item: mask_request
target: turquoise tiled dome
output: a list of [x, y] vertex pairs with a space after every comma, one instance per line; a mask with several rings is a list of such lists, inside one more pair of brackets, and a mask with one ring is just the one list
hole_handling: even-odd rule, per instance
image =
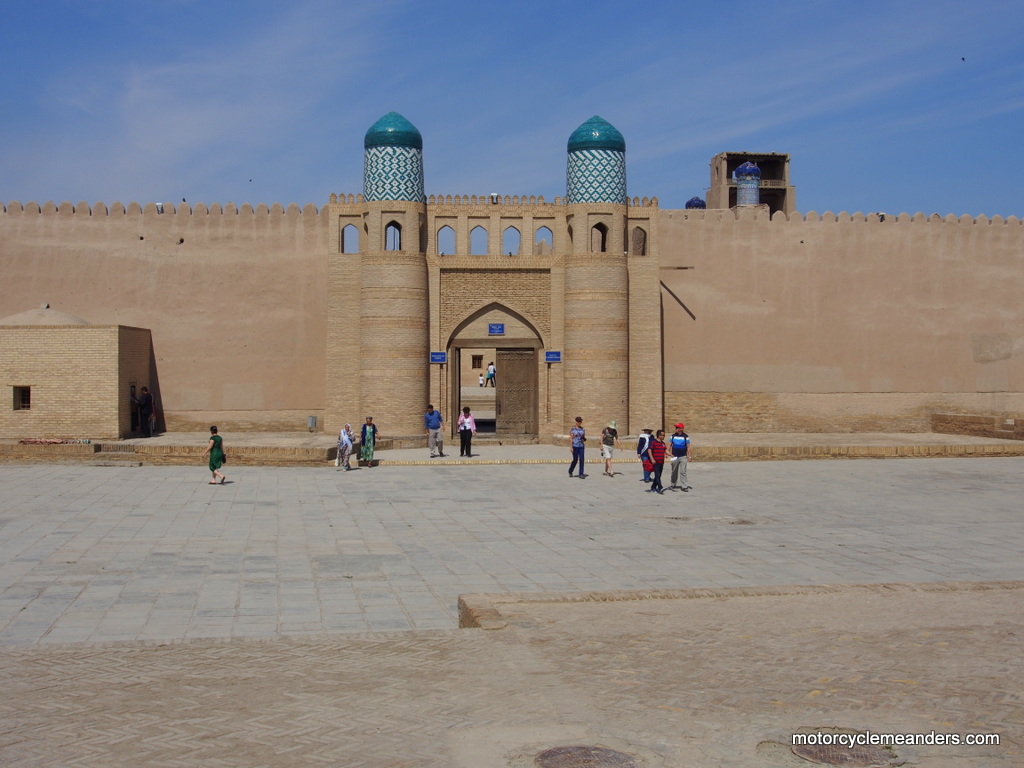
[[626, 185], [625, 142], [620, 132], [602, 118], [595, 116], [578, 127], [568, 139], [567, 200], [568, 204], [587, 203], [607, 203], [626, 204]]
[[615, 127], [599, 116], [594, 116], [578, 127], [568, 139], [568, 152], [592, 149], [610, 150], [624, 152], [626, 148], [623, 136]]
[[367, 132], [364, 139], [364, 148], [391, 146], [409, 147], [422, 150], [423, 146], [422, 136], [416, 127], [399, 113], [393, 111], [386, 114], [373, 124]]
[[383, 200], [425, 202], [422, 148], [423, 144], [421, 134], [410, 122], [396, 112], [390, 112], [382, 117], [367, 131], [364, 141], [364, 199], [368, 201], [379, 201]]

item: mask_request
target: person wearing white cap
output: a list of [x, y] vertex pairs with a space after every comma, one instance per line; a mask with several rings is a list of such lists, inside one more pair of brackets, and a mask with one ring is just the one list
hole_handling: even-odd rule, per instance
[[602, 442], [601, 451], [605, 466], [604, 476], [614, 477], [614, 473], [612, 469], [612, 454], [615, 447], [622, 448], [618, 437], [617, 426], [617, 422], [612, 419], [602, 431]]
[[[671, 482], [670, 489], [680, 488], [687, 493], [691, 488], [687, 481], [687, 464], [690, 460], [689, 450], [690, 442], [689, 436], [684, 430], [684, 423], [676, 423], [675, 431], [669, 440], [669, 446], [671, 450]], [[682, 480], [682, 485], [677, 485], [680, 475]]]

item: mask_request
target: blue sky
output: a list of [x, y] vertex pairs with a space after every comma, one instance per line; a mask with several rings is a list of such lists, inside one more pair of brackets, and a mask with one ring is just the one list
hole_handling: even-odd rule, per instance
[[691, 2], [684, 0], [627, 3], [607, 0], [484, 3], [449, 0], [194, 0], [49, 0], [41, 2], [4, 2], [0, 41], [0, 201], [141, 202], [325, 204], [330, 194], [361, 192], [362, 136], [375, 119], [394, 109], [414, 123], [424, 136], [427, 194], [565, 194], [565, 143], [576, 126], [597, 113], [615, 125], [626, 138], [629, 195], [659, 197], [662, 207], [679, 207], [708, 188], [710, 158], [719, 151], [787, 152], [800, 211], [1024, 215], [1024, 187], [1016, 170], [1024, 137], [1024, 8], [1019, 1], [871, 0], [854, 4], [812, 0]]

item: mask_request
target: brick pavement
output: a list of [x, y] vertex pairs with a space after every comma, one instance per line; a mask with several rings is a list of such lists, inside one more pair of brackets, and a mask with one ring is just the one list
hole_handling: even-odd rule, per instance
[[719, 596], [708, 600], [526, 605], [504, 631], [454, 630], [459, 593], [569, 593], [628, 590], [752, 588], [785, 584], [1009, 582], [1023, 579], [1020, 459], [691, 464], [692, 494], [647, 495], [634, 475], [569, 480], [559, 466], [383, 467], [344, 474], [321, 468], [236, 468], [227, 487], [209, 487], [201, 468], [153, 467], [0, 466], [0, 675], [4, 691], [0, 760], [4, 765], [511, 765], [541, 744], [615, 744], [649, 765], [784, 765], [773, 744], [799, 726], [1000, 730], [1005, 740], [999, 749], [908, 751], [912, 763], [951, 767], [1021, 765], [1021, 589], [909, 592], [873, 588], [805, 595]]
[[8, 766], [234, 766], [252, 768], [294, 766], [407, 766], [482, 768], [532, 767], [534, 755], [556, 746], [601, 746], [634, 757], [636, 766], [792, 767], [805, 764], [789, 750], [792, 732], [839, 728], [878, 733], [999, 734], [999, 746], [900, 746], [886, 764], [941, 768], [1010, 768], [1024, 760], [1024, 677], [1020, 660], [1024, 585], [948, 585], [939, 593], [905, 588], [847, 588], [787, 595], [712, 594], [702, 598], [586, 603], [503, 604], [510, 626], [503, 631], [460, 630], [311, 639], [7, 648], [1, 651], [0, 756]]

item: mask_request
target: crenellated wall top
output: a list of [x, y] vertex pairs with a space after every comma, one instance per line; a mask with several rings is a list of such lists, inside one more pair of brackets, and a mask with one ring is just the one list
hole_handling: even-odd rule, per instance
[[1020, 226], [1024, 219], [1013, 215], [1004, 218], [998, 215], [992, 217], [948, 214], [944, 216], [934, 213], [929, 215], [919, 212], [912, 215], [904, 212], [896, 215], [882, 212], [863, 213], [858, 211], [852, 214], [845, 211], [835, 213], [828, 211], [821, 213], [810, 211], [805, 213], [797, 212], [786, 214], [780, 211], [770, 214], [767, 210], [734, 208], [730, 209], [682, 209], [678, 210], [664, 209], [665, 213], [675, 217], [678, 213], [683, 220], [718, 222], [745, 221], [763, 223], [867, 223], [888, 225], [895, 224], [955, 224]]
[[18, 201], [12, 201], [5, 205], [0, 204], [3, 214], [13, 215], [72, 216], [128, 216], [132, 215], [211, 216], [224, 216], [228, 215], [247, 216], [317, 217], [326, 212], [326, 205], [322, 211], [311, 203], [301, 208], [294, 202], [285, 207], [278, 203], [267, 206], [264, 202], [253, 207], [249, 202], [238, 207], [231, 202], [222, 207], [218, 202], [208, 206], [199, 202], [193, 207], [186, 203], [148, 203], [144, 206], [134, 202], [127, 205], [117, 202], [108, 207], [105, 203], [99, 202], [91, 205], [85, 202], [75, 204], [65, 201], [58, 205], [50, 200], [41, 206], [33, 200], [23, 205]]
[[[301, 208], [294, 202], [285, 207], [281, 203], [237, 206], [233, 203], [221, 204], [149, 203], [143, 205], [133, 202], [126, 205], [116, 201], [109, 206], [101, 202], [90, 204], [83, 201], [75, 204], [65, 201], [59, 204], [49, 201], [42, 205], [33, 201], [23, 204], [15, 200], [6, 204], [0, 203], [0, 212], [7, 215], [78, 216], [129, 216], [133, 215], [216, 216], [317, 217], [328, 214], [328, 206], [320, 208], [310, 203]], [[972, 215], [909, 213], [892, 214], [881, 212], [816, 212], [770, 213], [763, 209], [661, 209], [665, 214], [685, 220], [715, 222], [748, 221], [762, 223], [842, 223], [847, 222], [877, 224], [966, 224], [1016, 227], [1024, 224], [1024, 217]], [[497, 205], [508, 206], [565, 207], [565, 198], [557, 197], [549, 203], [542, 196], [499, 196], [493, 201], [491, 195], [429, 195], [427, 204], [439, 206], [480, 206]], [[364, 202], [362, 195], [331, 194], [331, 204], [356, 204]], [[658, 197], [628, 199], [629, 207], [658, 209]]]
[[[450, 205], [473, 206], [487, 205], [524, 206], [557, 206], [561, 207], [567, 205], [565, 198], [556, 195], [553, 202], [547, 202], [543, 195], [436, 195], [432, 194], [427, 197], [427, 205]], [[355, 204], [364, 202], [362, 194], [331, 194], [330, 203]], [[635, 197], [626, 200], [629, 207], [643, 207], [658, 208], [658, 197]]]

